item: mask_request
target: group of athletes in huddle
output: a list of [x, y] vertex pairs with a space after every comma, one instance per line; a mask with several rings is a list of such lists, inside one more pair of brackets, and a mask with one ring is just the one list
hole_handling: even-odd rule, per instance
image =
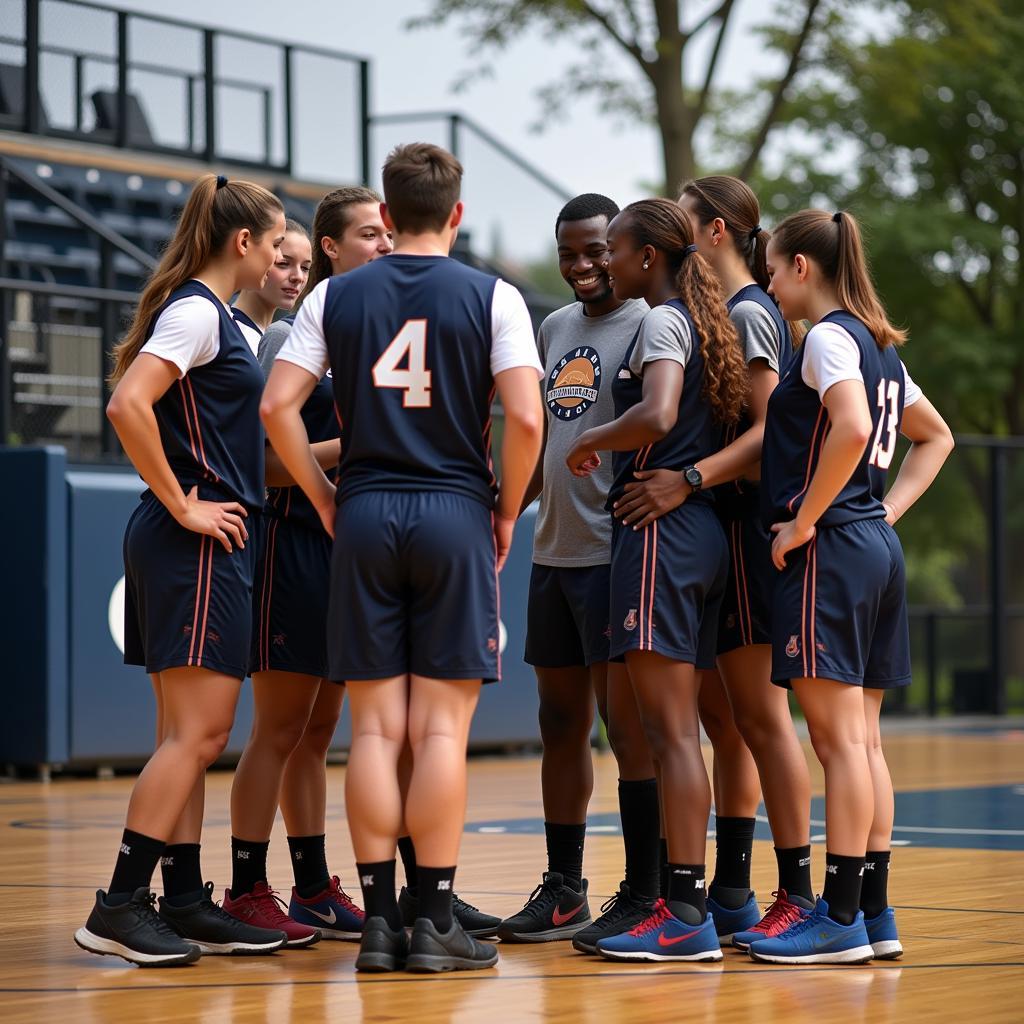
[[[613, 960], [719, 961], [727, 941], [760, 962], [859, 962], [902, 955], [887, 886], [894, 796], [878, 733], [883, 691], [911, 681], [903, 556], [893, 525], [929, 486], [953, 446], [950, 432], [895, 353], [905, 334], [890, 324], [870, 281], [857, 222], [848, 214], [806, 209], [763, 231], [756, 196], [740, 179], [714, 175], [685, 184], [678, 201], [652, 198], [625, 207], [592, 192], [568, 201], [555, 222], [559, 266], [577, 301], [549, 315], [536, 337], [519, 291], [448, 256], [462, 217], [460, 163], [442, 148], [416, 143], [396, 148], [383, 167], [383, 200], [369, 188], [337, 189], [318, 204], [311, 237], [262, 186], [210, 175], [198, 181], [117, 353], [108, 416], [147, 489], [126, 530], [125, 660], [149, 672], [157, 699], [157, 748], [134, 786], [112, 879], [74, 939], [84, 949], [150, 967], [190, 963], [204, 954], [261, 954], [331, 938], [360, 940], [357, 970], [432, 972], [493, 967], [499, 955], [487, 936], [509, 943], [561, 940]], [[500, 678], [498, 578], [519, 513], [539, 496], [525, 656], [538, 675], [547, 871], [521, 911], [504, 921], [458, 899], [453, 882], [466, 810], [466, 739], [482, 684]], [[595, 696], [617, 764], [626, 871], [617, 892], [592, 920], [583, 863]], [[242, 681], [251, 673], [256, 715], [231, 788], [232, 881], [219, 905], [199, 868], [205, 771], [225, 747]], [[345, 799], [365, 914], [330, 873], [325, 856], [326, 754], [347, 691], [353, 720]], [[789, 713], [787, 689], [794, 689], [826, 777], [825, 887], [816, 901], [811, 880], [809, 771]], [[762, 793], [778, 858], [778, 888], [764, 913], [749, 886], [755, 814]], [[267, 849], [278, 806], [285, 822], [296, 884], [287, 907], [267, 881]], [[500, 483], [490, 467], [491, 409], [496, 396], [504, 409]], [[714, 790], [715, 874], [705, 887], [705, 842]], [[885, 483], [900, 432], [912, 443], [890, 488]], [[702, 722], [715, 750], [711, 783], [699, 749]], [[159, 863], [165, 892], [158, 905], [149, 885]], [[396, 897], [396, 845], [407, 880]]]

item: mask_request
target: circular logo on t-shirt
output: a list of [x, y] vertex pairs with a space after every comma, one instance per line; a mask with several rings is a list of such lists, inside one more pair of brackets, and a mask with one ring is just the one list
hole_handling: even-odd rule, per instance
[[549, 375], [546, 401], [551, 414], [562, 420], [569, 420], [581, 416], [597, 401], [601, 380], [601, 366], [599, 354], [588, 345], [571, 350], [559, 360]]

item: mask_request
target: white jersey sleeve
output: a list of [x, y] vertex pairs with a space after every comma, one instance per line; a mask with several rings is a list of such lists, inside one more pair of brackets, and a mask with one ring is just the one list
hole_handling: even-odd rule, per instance
[[215, 359], [220, 349], [220, 318], [217, 310], [208, 298], [200, 295], [192, 295], [179, 299], [166, 308], [158, 317], [151, 336], [140, 349], [140, 353], [147, 353], [173, 363], [179, 371], [178, 378], [182, 378], [192, 369], [204, 365]]
[[821, 399], [834, 384], [848, 380], [864, 381], [860, 365], [860, 351], [854, 338], [840, 325], [830, 322], [820, 322], [810, 329], [803, 343], [805, 350], [802, 363], [802, 378], [805, 384], [817, 391]]
[[908, 407], [919, 401], [923, 394], [922, 389], [912, 379], [904, 363], [901, 360], [901, 365], [904, 377], [904, 407]]
[[289, 334], [277, 354], [276, 358], [297, 365], [306, 370], [319, 380], [329, 367], [329, 354], [323, 328], [323, 321], [326, 293], [330, 278], [316, 286], [303, 302]]
[[492, 299], [492, 338], [490, 364], [492, 376], [509, 369], [522, 366], [534, 369], [540, 379], [544, 372], [539, 359], [537, 342], [534, 337], [532, 322], [524, 299], [518, 290], [500, 278], [496, 283]]

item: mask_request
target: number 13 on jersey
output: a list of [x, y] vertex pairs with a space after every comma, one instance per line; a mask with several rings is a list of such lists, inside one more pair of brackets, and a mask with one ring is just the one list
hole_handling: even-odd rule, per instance
[[[427, 319], [408, 319], [372, 367], [373, 384], [379, 388], [397, 388], [403, 390], [403, 406], [407, 408], [429, 408], [431, 404], [431, 372], [426, 366], [426, 347]], [[398, 366], [403, 360], [407, 360], [405, 369]]]

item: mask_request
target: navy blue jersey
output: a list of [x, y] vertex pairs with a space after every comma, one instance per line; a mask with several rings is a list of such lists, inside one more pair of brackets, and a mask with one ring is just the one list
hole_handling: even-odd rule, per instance
[[251, 329], [261, 336], [264, 332], [245, 312], [235, 306], [231, 306], [231, 313], [234, 320], [238, 323]]
[[[779, 345], [777, 362], [780, 379], [794, 354], [789, 326], [772, 297], [755, 282], [740, 289], [725, 303], [730, 314], [740, 302], [749, 301], [757, 303], [768, 313], [778, 333]], [[716, 510], [723, 519], [732, 520], [759, 515], [759, 488], [757, 483], [740, 479], [715, 487]], [[753, 421], [745, 408], [736, 423], [725, 426], [722, 430], [720, 447], [725, 448], [752, 427]], [[744, 345], [744, 339], [741, 335], [740, 342]]]
[[174, 302], [192, 296], [200, 296], [212, 302], [219, 315], [219, 350], [212, 362], [193, 368], [167, 390], [154, 406], [165, 454], [179, 484], [187, 494], [198, 483], [202, 497], [217, 500], [236, 500], [251, 509], [260, 509], [264, 502], [264, 433], [258, 411], [265, 380], [255, 357], [228, 309], [205, 284], [193, 279], [176, 289], [155, 314], [147, 330], [147, 339], [153, 334], [158, 316]]
[[[686, 364], [676, 423], [664, 438], [637, 451], [613, 453], [613, 481], [606, 506], [609, 510], [622, 494], [626, 483], [634, 479], [634, 470], [664, 468], [680, 470], [695, 463], [713, 452], [718, 442], [718, 428], [713, 420], [710, 407], [701, 396], [704, 374], [704, 365], [698, 332], [688, 311], [680, 299], [674, 298], [665, 303], [681, 312], [688, 326], [692, 343]], [[616, 419], [642, 400], [643, 378], [630, 370], [630, 361], [640, 336], [642, 322], [630, 344], [611, 388]], [[713, 502], [713, 496], [709, 492], [699, 491], [689, 501]]]
[[[903, 414], [906, 387], [903, 366], [893, 345], [882, 349], [863, 323], [847, 311], [834, 311], [822, 320], [839, 325], [851, 335], [860, 351], [860, 367], [872, 420], [872, 435], [855, 471], [816, 525], [824, 527], [885, 516], [882, 500], [888, 468], [893, 456]], [[808, 347], [804, 344], [793, 359], [769, 401], [762, 457], [761, 482], [761, 515], [766, 526], [795, 517], [815, 471], [830, 425], [829, 416], [816, 391], [805, 383], [801, 372]]]
[[322, 323], [333, 377], [333, 391], [341, 427], [342, 449], [337, 497], [339, 503], [367, 490], [413, 491], [440, 490], [464, 494], [493, 507], [496, 485], [490, 462], [491, 412], [494, 384], [490, 366], [492, 339], [492, 300], [497, 280], [449, 258], [393, 254], [328, 281]]

